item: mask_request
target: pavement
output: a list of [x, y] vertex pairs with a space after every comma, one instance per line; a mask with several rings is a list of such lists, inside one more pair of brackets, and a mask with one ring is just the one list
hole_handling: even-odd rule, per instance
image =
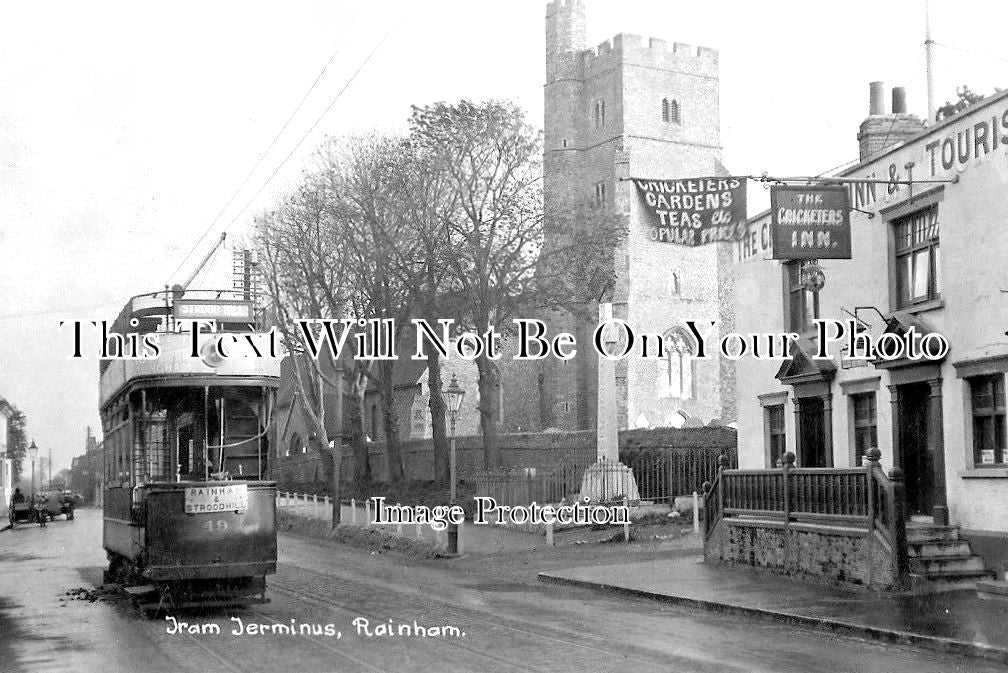
[[1008, 664], [1008, 601], [980, 599], [975, 590], [962, 590], [922, 595], [888, 595], [868, 591], [818, 585], [750, 569], [719, 567], [703, 563], [702, 557], [680, 557], [542, 572], [537, 576], [541, 582], [579, 586], [651, 599], [724, 613], [761, 617], [841, 634], [884, 642], [908, 645], [951, 654], [977, 656]]

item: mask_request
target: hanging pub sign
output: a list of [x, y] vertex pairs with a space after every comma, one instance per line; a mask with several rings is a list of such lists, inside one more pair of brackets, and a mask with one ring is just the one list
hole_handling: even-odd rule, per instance
[[722, 241], [742, 240], [747, 235], [746, 216], [746, 179], [733, 177], [710, 177], [668, 180], [633, 179], [640, 197], [641, 206], [650, 229], [650, 237], [653, 241], [695, 246]]
[[771, 188], [772, 259], [851, 259], [851, 237], [848, 190], [842, 186], [790, 186], [776, 185]]

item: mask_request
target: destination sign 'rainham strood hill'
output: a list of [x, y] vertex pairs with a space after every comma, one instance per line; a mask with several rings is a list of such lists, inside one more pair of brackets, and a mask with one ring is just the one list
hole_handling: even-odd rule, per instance
[[740, 240], [746, 236], [746, 179], [733, 177], [707, 177], [671, 180], [633, 179], [640, 197], [641, 208], [650, 227], [650, 240], [692, 246], [724, 241]]

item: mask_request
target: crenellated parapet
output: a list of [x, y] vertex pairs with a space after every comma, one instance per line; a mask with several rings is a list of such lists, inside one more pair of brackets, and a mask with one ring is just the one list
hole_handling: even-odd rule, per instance
[[670, 45], [663, 39], [632, 34], [621, 33], [591, 48], [585, 49], [581, 54], [585, 74], [589, 75], [607, 70], [619, 64], [636, 64], [715, 78], [718, 76], [719, 54], [718, 50], [702, 46], [696, 47], [687, 43], [675, 42]]

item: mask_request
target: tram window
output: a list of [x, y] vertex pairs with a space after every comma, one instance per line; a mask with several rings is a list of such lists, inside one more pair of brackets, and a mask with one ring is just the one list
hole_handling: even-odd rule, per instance
[[191, 465], [193, 446], [193, 429], [191, 425], [180, 427], [178, 433], [178, 471], [182, 474], [188, 474], [192, 472], [192, 465]]

